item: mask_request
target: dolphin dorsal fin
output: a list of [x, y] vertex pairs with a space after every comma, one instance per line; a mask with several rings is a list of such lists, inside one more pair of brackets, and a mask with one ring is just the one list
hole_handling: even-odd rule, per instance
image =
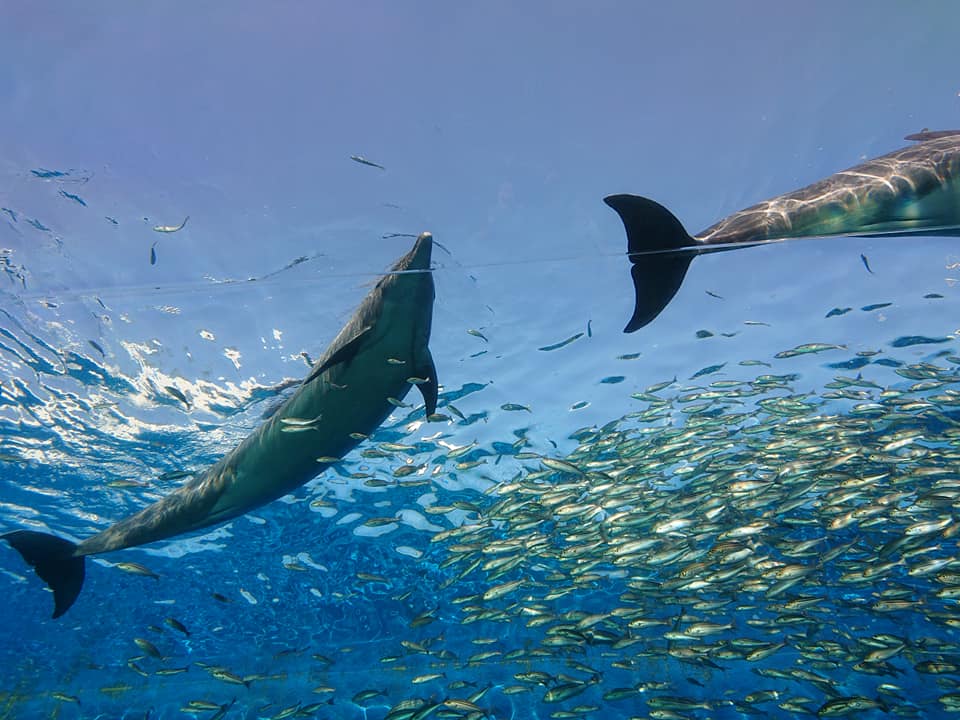
[[310, 374], [302, 383], [306, 385], [318, 377], [325, 371], [331, 367], [343, 362], [348, 362], [353, 359], [361, 346], [372, 330], [372, 326], [368, 326], [361, 329], [360, 333], [339, 348], [326, 360], [314, 370]]

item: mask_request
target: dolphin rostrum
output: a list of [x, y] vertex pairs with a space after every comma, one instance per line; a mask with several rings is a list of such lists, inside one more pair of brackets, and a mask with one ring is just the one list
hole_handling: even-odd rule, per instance
[[654, 320], [678, 291], [692, 259], [700, 254], [729, 250], [783, 239], [848, 236], [917, 235], [960, 236], [960, 130], [948, 131], [924, 131], [906, 137], [918, 143], [866, 162], [800, 189], [773, 198], [733, 214], [694, 236], [690, 236], [675, 216], [653, 200], [625, 194], [607, 196], [604, 201], [620, 215], [626, 229], [636, 296], [635, 312], [623, 332], [633, 332]]
[[435, 287], [430, 269], [432, 235], [422, 232], [411, 251], [402, 257], [369, 293], [293, 395], [281, 405], [273, 415], [225, 457], [168, 496], [77, 544], [46, 533], [20, 530], [0, 536], [12, 545], [54, 591], [54, 619], [68, 610], [80, 592], [84, 576], [84, 557], [154, 542], [227, 521], [293, 491], [315, 477], [334, 460], [345, 455], [383, 422], [416, 381], [422, 393], [427, 416], [435, 413], [438, 394], [437, 375], [429, 347]]

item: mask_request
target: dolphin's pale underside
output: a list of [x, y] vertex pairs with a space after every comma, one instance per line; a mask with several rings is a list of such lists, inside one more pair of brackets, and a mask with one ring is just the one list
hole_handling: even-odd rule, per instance
[[652, 322], [667, 305], [678, 290], [692, 259], [699, 254], [734, 249], [783, 239], [850, 236], [960, 235], [960, 131], [926, 131], [906, 137], [918, 143], [837, 173], [804, 188], [781, 195], [735, 213], [693, 237], [688, 234], [678, 219], [664, 207], [646, 198], [624, 194], [607, 196], [604, 201], [619, 214], [626, 228], [636, 298], [634, 313], [623, 332], [632, 332]]
[[430, 233], [422, 233], [414, 245], [374, 287], [313, 368], [296, 392], [264, 423], [221, 460], [166, 497], [77, 544], [46, 533], [21, 530], [2, 535], [53, 589], [56, 619], [72, 605], [81, 590], [84, 574], [84, 557], [158, 541], [227, 521], [295, 490], [319, 474], [330, 463], [317, 458], [341, 458], [380, 425], [409, 390], [414, 379], [423, 394], [427, 416], [436, 412], [438, 380], [428, 345], [435, 291], [430, 266], [433, 241]]

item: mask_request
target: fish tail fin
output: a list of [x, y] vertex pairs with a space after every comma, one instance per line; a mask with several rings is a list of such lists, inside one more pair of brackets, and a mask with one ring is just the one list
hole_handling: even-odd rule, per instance
[[[697, 253], [697, 242], [686, 231], [678, 219], [663, 206], [647, 198], [626, 194], [604, 197], [604, 202], [618, 213], [625, 226], [628, 240], [628, 254], [633, 264], [631, 272], [635, 288], [636, 300], [634, 312], [623, 332], [630, 333], [651, 323], [669, 303], [680, 287], [690, 263]], [[675, 252], [689, 248], [690, 252]]]
[[85, 573], [85, 562], [83, 556], [74, 556], [77, 544], [50, 534], [33, 531], [20, 530], [0, 535], [0, 539], [7, 541], [12, 547], [18, 551], [26, 562], [35, 568], [36, 573], [53, 590], [55, 606], [52, 618], [57, 618], [64, 614], [75, 601], [81, 590]]

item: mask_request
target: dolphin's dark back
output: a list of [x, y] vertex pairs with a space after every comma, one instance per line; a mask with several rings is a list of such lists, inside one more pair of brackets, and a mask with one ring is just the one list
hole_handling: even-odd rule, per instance
[[694, 236], [699, 244], [743, 244], [782, 239], [888, 234], [909, 235], [957, 227], [960, 223], [960, 134], [951, 131], [947, 134], [930, 133], [921, 135], [923, 141], [839, 172], [807, 186], [764, 201], [729, 216]]

